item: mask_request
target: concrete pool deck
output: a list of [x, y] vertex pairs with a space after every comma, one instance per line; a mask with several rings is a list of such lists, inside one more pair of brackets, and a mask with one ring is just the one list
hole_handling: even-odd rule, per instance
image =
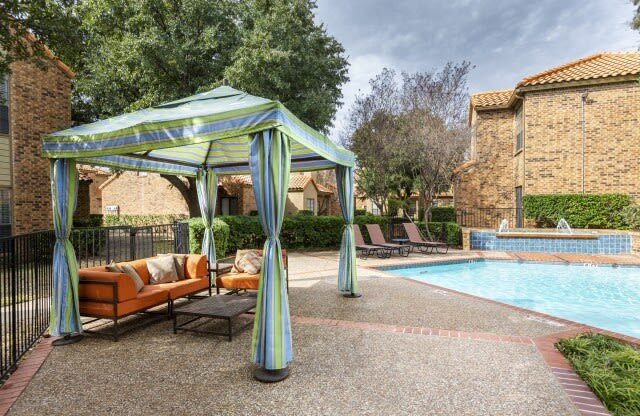
[[[345, 299], [336, 293], [337, 252], [290, 253], [290, 298], [295, 355], [290, 378], [273, 386], [253, 382], [249, 360], [250, 330], [243, 331], [231, 344], [222, 338], [183, 333], [173, 334], [168, 320], [125, 334], [120, 342], [90, 337], [75, 345], [51, 349], [45, 339], [25, 360], [0, 391], [0, 414], [18, 415], [47, 414], [221, 414], [340, 415], [344, 414], [533, 415], [604, 415], [609, 414], [553, 347], [554, 340], [583, 331], [587, 327], [406, 279], [391, 276], [375, 268], [384, 265], [485, 257], [551, 261], [571, 261], [560, 255], [551, 259], [539, 254], [461, 252], [455, 250], [446, 255], [412, 255], [408, 258], [358, 260], [362, 299]], [[571, 260], [582, 263], [640, 264], [638, 256], [581, 256]]]

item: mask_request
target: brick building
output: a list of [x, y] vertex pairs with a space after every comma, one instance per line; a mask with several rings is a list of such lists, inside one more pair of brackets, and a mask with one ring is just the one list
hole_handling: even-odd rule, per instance
[[22, 61], [11, 63], [10, 73], [0, 77], [0, 235], [20, 234], [38, 230], [52, 229], [52, 213], [50, 191], [49, 161], [41, 157], [41, 135], [71, 126], [71, 83], [74, 73], [64, 64], [55, 58], [49, 50], [44, 50], [50, 59], [46, 70], [41, 69], [31, 62]]
[[479, 93], [471, 96], [469, 122], [474, 131], [470, 152], [470, 159], [455, 170], [454, 203], [458, 210], [511, 208], [515, 214], [512, 226], [522, 226], [522, 196], [537, 194], [585, 194], [626, 193], [638, 200], [640, 193], [640, 52], [612, 53], [597, 54], [562, 65], [523, 79], [514, 89]]
[[[111, 176], [99, 186], [103, 214], [138, 215], [189, 215], [188, 207], [180, 192], [158, 174], [141, 172], [123, 172]], [[324, 186], [319, 184], [310, 173], [291, 173], [286, 209], [286, 214], [291, 215], [302, 209], [312, 210], [316, 215], [340, 215], [340, 206], [337, 200], [335, 187], [331, 185]], [[256, 210], [250, 175], [237, 175], [220, 178], [216, 215], [247, 215]]]

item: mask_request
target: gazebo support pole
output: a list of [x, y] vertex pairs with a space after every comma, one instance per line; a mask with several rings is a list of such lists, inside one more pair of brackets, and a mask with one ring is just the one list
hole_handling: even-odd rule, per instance
[[215, 267], [216, 259], [214, 233], [214, 216], [217, 199], [217, 175], [213, 169], [202, 168], [197, 172], [196, 179], [196, 187], [201, 215], [203, 223], [205, 229], [202, 243], [201, 254], [206, 256], [211, 268]]
[[65, 345], [79, 341], [82, 336], [82, 324], [79, 311], [78, 284], [79, 277], [77, 261], [74, 249], [70, 239], [73, 222], [73, 214], [77, 205], [78, 183], [78, 175], [75, 159], [51, 159], [50, 169], [53, 218], [53, 226], [56, 239], [53, 256], [53, 283], [50, 310], [50, 335], [55, 336], [61, 336], [61, 339], [54, 341], [54, 345]]
[[283, 221], [287, 195], [291, 162], [290, 138], [276, 129], [256, 133], [252, 141], [250, 151], [250, 164], [254, 193], [258, 212], [263, 230], [267, 237], [264, 246], [253, 332], [251, 351], [252, 360], [258, 367], [254, 373], [256, 379], [263, 382], [275, 382], [283, 380], [289, 375], [288, 365], [293, 359], [290, 317], [281, 246], [279, 236]]
[[357, 298], [362, 296], [359, 291], [357, 275], [354, 228], [353, 230], [354, 212], [354, 200], [353, 196], [354, 180], [353, 168], [339, 165], [336, 165], [336, 178], [338, 194], [338, 198], [341, 206], [341, 210], [345, 223], [340, 250], [339, 260], [338, 283], [338, 290], [342, 293], [344, 297], [353, 298]]

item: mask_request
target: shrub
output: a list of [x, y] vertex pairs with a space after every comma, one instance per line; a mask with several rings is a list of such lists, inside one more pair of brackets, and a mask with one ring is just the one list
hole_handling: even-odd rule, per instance
[[[461, 245], [461, 228], [456, 222], [429, 222], [429, 232], [434, 240], [446, 242], [448, 245], [457, 246]], [[425, 230], [425, 225], [424, 221], [417, 224], [421, 230]]]
[[103, 214], [91, 214], [87, 217], [75, 218], [73, 220], [73, 228], [93, 228], [102, 226], [103, 222]]
[[[229, 238], [230, 234], [230, 227], [223, 221], [217, 218], [214, 221], [214, 235], [216, 254], [216, 258], [221, 258], [225, 256], [228, 251]], [[189, 238], [190, 252], [200, 254], [202, 247], [202, 241], [204, 234], [204, 225], [201, 218], [194, 218], [188, 221], [189, 225]]]
[[456, 222], [456, 216], [454, 207], [435, 207], [431, 209], [431, 222]]
[[250, 216], [258, 216], [259, 214], [257, 210], [251, 210], [249, 213]]
[[104, 226], [144, 226], [166, 224], [174, 223], [176, 221], [181, 221], [187, 219], [187, 215], [177, 214], [165, 214], [161, 215], [104, 215]]
[[619, 416], [640, 415], [640, 351], [606, 336], [597, 334], [582, 334], [572, 339], [562, 340], [557, 344], [558, 348], [568, 359], [578, 375], [583, 379], [614, 415]]
[[354, 215], [356, 216], [367, 215], [367, 213], [366, 209], [355, 209], [354, 211]]
[[314, 212], [310, 210], [298, 210], [295, 215], [304, 216], [313, 216], [314, 214]]
[[[280, 240], [283, 247], [288, 249], [313, 248], [338, 248], [341, 242], [344, 225], [344, 220], [338, 216], [317, 216], [293, 215], [295, 216], [285, 216], [280, 236]], [[216, 222], [221, 222], [228, 226], [228, 236], [224, 245], [225, 253], [221, 253], [222, 247], [218, 242], [218, 235], [218, 231], [213, 235], [216, 240], [216, 254], [221, 257], [226, 254], [233, 253], [238, 249], [257, 248], [262, 248], [266, 238], [264, 234], [258, 216], [222, 216], [216, 218]], [[200, 218], [196, 218], [189, 221], [190, 229], [190, 252], [200, 252], [204, 228]], [[361, 225], [375, 223], [380, 225], [384, 232], [386, 232], [388, 220], [384, 217], [369, 215], [354, 217], [354, 223]], [[364, 237], [368, 238], [366, 227], [361, 227]]]
[[623, 208], [630, 205], [632, 201], [630, 196], [622, 194], [586, 195], [578, 194], [570, 194], [568, 195], [528, 195], [523, 197], [524, 216], [528, 219], [535, 220], [538, 227], [553, 227], [562, 218], [566, 219], [570, 226], [576, 228], [607, 228], [611, 229], [626, 228], [622, 213]]
[[631, 205], [624, 207], [621, 213], [624, 223], [631, 229], [636, 230], [640, 230], [640, 205]]

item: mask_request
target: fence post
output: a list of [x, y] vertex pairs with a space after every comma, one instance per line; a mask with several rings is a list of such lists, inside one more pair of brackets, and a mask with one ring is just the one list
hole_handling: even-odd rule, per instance
[[10, 325], [11, 329], [11, 367], [15, 366], [18, 358], [17, 345], [17, 263], [16, 258], [17, 254], [16, 239], [12, 237], [11, 242], [11, 321]]
[[133, 227], [129, 227], [130, 245], [130, 259], [135, 261], [136, 257], [136, 239], [137, 229]]

